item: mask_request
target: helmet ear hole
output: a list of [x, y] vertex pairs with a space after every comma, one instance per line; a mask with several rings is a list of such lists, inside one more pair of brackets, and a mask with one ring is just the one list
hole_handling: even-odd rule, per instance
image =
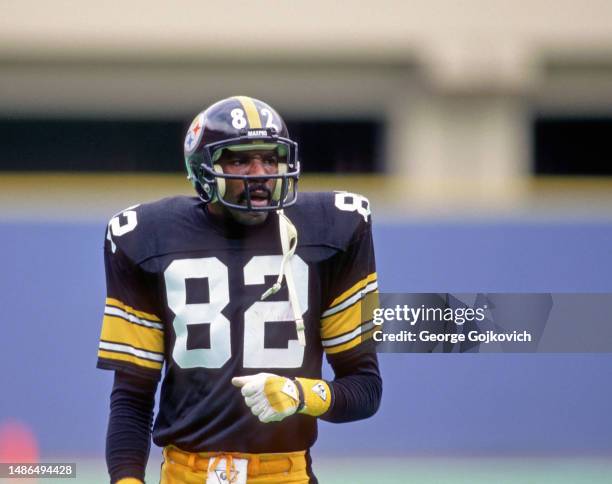
[[[272, 194], [272, 200], [279, 201], [282, 193], [283, 179], [281, 178], [276, 179], [274, 190]], [[287, 173], [287, 163], [278, 163], [278, 174], [283, 174]], [[292, 185], [288, 185], [288, 189], [289, 187]], [[290, 179], [289, 183], [292, 181]]]
[[[217, 189], [217, 196], [220, 198], [224, 197], [225, 193], [225, 179], [220, 177], [216, 177]], [[222, 167], [218, 164], [214, 164], [213, 167], [214, 171], [218, 173], [222, 174], [224, 173]]]

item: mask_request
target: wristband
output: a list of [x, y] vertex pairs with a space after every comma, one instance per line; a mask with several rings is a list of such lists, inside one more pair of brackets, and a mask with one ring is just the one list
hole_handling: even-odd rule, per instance
[[304, 414], [317, 417], [325, 413], [330, 408], [332, 397], [330, 387], [324, 380], [316, 379], [311, 379], [298, 377], [295, 380], [300, 396], [300, 407], [297, 412]]

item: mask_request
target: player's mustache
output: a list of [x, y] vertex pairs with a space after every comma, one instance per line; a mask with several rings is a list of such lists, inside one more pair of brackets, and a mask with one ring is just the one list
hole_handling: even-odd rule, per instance
[[[248, 186], [248, 188], [251, 194], [256, 191], [262, 191], [266, 193], [266, 197], [267, 197], [269, 201], [271, 198], [271, 192], [267, 187], [265, 184], [253, 184]], [[247, 195], [246, 190], [242, 192], [241, 193], [238, 198], [238, 203], [241, 203], [246, 201], [247, 199]]]

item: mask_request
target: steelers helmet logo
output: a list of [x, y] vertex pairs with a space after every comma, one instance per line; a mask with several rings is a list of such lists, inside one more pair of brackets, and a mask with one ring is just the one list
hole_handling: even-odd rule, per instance
[[188, 153], [193, 152], [198, 145], [201, 138], [203, 129], [204, 121], [204, 116], [201, 112], [192, 122], [186, 135], [184, 145], [184, 150]]

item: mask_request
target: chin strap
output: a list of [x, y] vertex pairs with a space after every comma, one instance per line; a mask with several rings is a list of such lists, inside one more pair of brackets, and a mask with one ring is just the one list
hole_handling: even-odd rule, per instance
[[301, 346], [305, 346], [304, 322], [303, 323], [301, 307], [298, 298], [290, 259], [295, 252], [297, 245], [297, 229], [286, 215], [285, 217], [282, 209], [277, 211], [279, 226], [279, 230], [283, 255], [280, 267], [278, 279], [275, 284], [271, 287], [261, 296], [261, 300], [265, 300], [270, 296], [278, 292], [282, 285], [283, 277], [286, 280], [290, 303], [296, 325], [298, 340]]

